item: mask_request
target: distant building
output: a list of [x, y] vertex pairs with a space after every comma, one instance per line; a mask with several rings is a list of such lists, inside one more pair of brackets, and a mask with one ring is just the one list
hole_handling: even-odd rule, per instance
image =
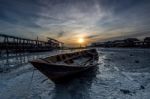
[[129, 38], [122, 40], [118, 40], [103, 42], [96, 42], [91, 44], [91, 47], [140, 47], [138, 48], [150, 47], [150, 37], [147, 37], [143, 40], [145, 41], [140, 41], [139, 39], [135, 38]]
[[89, 45], [92, 47], [103, 47], [104, 45], [104, 43], [102, 42], [95, 42]]
[[141, 41], [136, 38], [127, 38], [129, 39], [125, 39], [124, 41], [126, 45], [124, 46], [127, 47], [136, 47], [137, 43], [139, 43]]
[[146, 37], [144, 40], [144, 42], [149, 43], [150, 43], [150, 37]]
[[146, 37], [144, 40], [144, 47], [150, 47], [150, 37]]
[[113, 42], [111, 41], [106, 41], [108, 42], [104, 42], [104, 47], [113, 47]]
[[124, 40], [117, 40], [113, 41], [113, 47], [125, 47], [126, 45]]

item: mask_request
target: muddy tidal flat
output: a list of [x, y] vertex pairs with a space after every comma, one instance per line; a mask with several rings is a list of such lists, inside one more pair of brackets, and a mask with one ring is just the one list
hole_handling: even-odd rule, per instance
[[0, 99], [150, 99], [150, 49], [135, 49], [103, 48], [97, 48], [99, 56], [99, 64], [94, 72], [88, 74], [82, 77], [77, 78], [68, 83], [64, 84], [55, 84], [45, 76], [38, 71], [34, 69], [28, 61], [33, 59], [45, 57], [57, 53], [61, 53], [65, 51], [50, 52], [46, 52], [30, 54], [21, 55], [16, 57], [12, 57], [8, 59], [2, 58], [0, 60], [0, 68], [13, 68], [11, 69], [0, 73]]

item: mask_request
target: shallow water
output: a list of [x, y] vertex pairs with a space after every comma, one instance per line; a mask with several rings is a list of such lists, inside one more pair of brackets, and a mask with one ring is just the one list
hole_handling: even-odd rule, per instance
[[[32, 65], [26, 62], [23, 63], [16, 68], [11, 70], [10, 72], [2, 73], [0, 75], [1, 76], [0, 83], [0, 99], [149, 99], [150, 95], [150, 50], [148, 49], [112, 49], [98, 48], [97, 50], [99, 54], [99, 64], [96, 69], [96, 70], [88, 72], [87, 73], [87, 74], [75, 79], [70, 82], [63, 84], [56, 85], [50, 80], [38, 71], [33, 69]], [[36, 53], [33, 55], [29, 55], [30, 57], [31, 58], [27, 57], [26, 60], [35, 59], [41, 57], [45, 57], [51, 54], [57, 53], [59, 52], [47, 52], [45, 53]], [[16, 60], [11, 59], [9, 60], [13, 60], [9, 63], [8, 67], [14, 63], [13, 67], [17, 64]], [[4, 67], [5, 63], [6, 62], [1, 62], [1, 67]], [[35, 57], [37, 58], [32, 58]], [[5, 60], [0, 60], [3, 61]]]

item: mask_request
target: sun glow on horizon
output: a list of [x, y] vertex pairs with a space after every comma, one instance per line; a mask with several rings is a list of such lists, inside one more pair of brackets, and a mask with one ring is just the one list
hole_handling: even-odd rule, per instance
[[78, 43], [81, 43], [79, 44], [84, 43], [85, 39], [84, 41], [84, 38], [79, 38], [78, 41]]

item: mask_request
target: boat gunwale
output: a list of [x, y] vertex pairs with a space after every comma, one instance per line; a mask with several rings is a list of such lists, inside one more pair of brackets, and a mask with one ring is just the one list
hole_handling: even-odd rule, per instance
[[[57, 63], [51, 62], [47, 62], [49, 61], [43, 60], [51, 57], [54, 57], [58, 55], [63, 55], [68, 54], [79, 53], [90, 50], [93, 50], [91, 49], [83, 49], [79, 51], [76, 51], [64, 53], [52, 55], [44, 58], [40, 58], [35, 60], [29, 61], [31, 63], [35, 62], [36, 63], [40, 63], [50, 65], [60, 66], [63, 67], [61, 66], [66, 67], [73, 68], [71, 67], [78, 68], [82, 68], [83, 66], [83, 68], [87, 67], [91, 67], [97, 65], [97, 63], [95, 64], [91, 64], [86, 66], [84, 65], [77, 66], [79, 65], [74, 65], [70, 64], [72, 65], [66, 64], [59, 64], [56, 62]], [[95, 59], [94, 61], [91, 63], [94, 63]], [[96, 49], [95, 48], [95, 50], [96, 50]]]
[[[44, 58], [40, 58], [43, 59], [45, 59], [49, 57], [53, 57], [59, 55], [70, 54], [74, 53], [79, 52], [79, 53], [85, 51], [92, 50], [92, 48], [90, 49], [83, 49], [71, 52], [61, 53], [60, 54], [58, 53]], [[95, 48], [95, 50], [96, 50], [96, 49]]]
[[[43, 62], [45, 61], [41, 59], [37, 59], [38, 60], [31, 61], [31, 63], [36, 62], [34, 63], [41, 63], [39, 64], [43, 63], [41, 64], [46, 64], [50, 66], [50, 65], [57, 66], [63, 67], [61, 66], [66, 67], [73, 68], [71, 67], [76, 68], [82, 68], [83, 66], [83, 68], [87, 67], [91, 67], [96, 65], [98, 64], [86, 65], [88, 66], [81, 65], [79, 66], [75, 65], [61, 64], [53, 63]], [[40, 60], [40, 62], [38, 61]], [[41, 62], [41, 60], [42, 60], [42, 61]]]

